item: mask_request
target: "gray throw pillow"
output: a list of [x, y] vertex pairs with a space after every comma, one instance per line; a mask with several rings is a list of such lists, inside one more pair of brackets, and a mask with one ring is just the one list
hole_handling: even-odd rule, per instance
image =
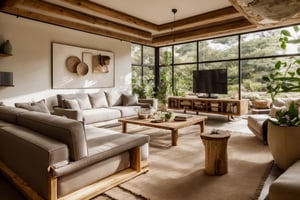
[[104, 92], [101, 92], [97, 93], [93, 93], [89, 94], [89, 97], [93, 108], [101, 108], [106, 107], [104, 108], [108, 107], [108, 103], [105, 95]]
[[138, 97], [135, 95], [129, 95], [123, 94], [122, 97], [123, 106], [133, 106], [138, 105]]
[[63, 100], [66, 107], [67, 108], [69, 109], [80, 110], [80, 107], [78, 101], [75, 99], [65, 99]]
[[21, 108], [31, 111], [35, 111], [45, 113], [49, 113], [50, 115], [50, 112], [47, 106], [46, 107], [46, 103], [45, 99], [35, 102], [21, 103], [15, 103], [15, 107], [20, 108]]

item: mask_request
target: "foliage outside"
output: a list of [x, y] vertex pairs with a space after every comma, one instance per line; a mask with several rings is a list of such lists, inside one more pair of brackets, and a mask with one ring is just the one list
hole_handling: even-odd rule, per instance
[[[300, 92], [300, 59], [292, 56], [286, 61], [277, 61], [274, 68], [273, 68], [268, 76], [263, 76], [263, 80], [267, 83], [267, 91], [270, 95], [273, 103], [278, 93], [296, 92]], [[300, 44], [299, 28], [296, 26], [294, 26], [294, 31], [295, 33], [293, 37], [289, 30], [281, 30], [281, 37], [279, 41], [281, 42], [281, 48], [285, 50], [288, 43], [296, 44]]]
[[160, 79], [158, 87], [157, 96], [158, 101], [163, 104], [166, 105], [168, 101], [168, 88], [170, 84], [169, 85], [170, 69], [170, 63], [171, 53], [165, 50], [163, 60], [164, 58], [164, 65], [166, 66], [162, 67], [162, 68], [160, 72]]

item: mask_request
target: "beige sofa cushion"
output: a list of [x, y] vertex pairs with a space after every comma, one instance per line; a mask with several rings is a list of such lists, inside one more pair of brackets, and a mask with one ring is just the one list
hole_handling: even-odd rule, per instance
[[68, 109], [80, 110], [80, 107], [78, 102], [77, 99], [65, 99], [63, 100], [65, 105]]
[[115, 119], [117, 119], [121, 118], [121, 112], [118, 110], [113, 109], [109, 108], [94, 108], [96, 109], [84, 110], [82, 112], [83, 117], [84, 115], [84, 120], [85, 124], [90, 124], [100, 122], [107, 121]]
[[24, 112], [28, 112], [29, 111], [19, 108], [18, 108], [7, 106], [0, 106], [0, 120], [6, 121], [7, 122], [16, 124], [17, 122], [17, 115], [20, 113]]
[[272, 183], [269, 190], [269, 194], [268, 196], [270, 200], [292, 200], [299, 199], [300, 195], [300, 180], [299, 176], [300, 172], [300, 160], [296, 162], [290, 167], [280, 176]]
[[20, 108], [22, 108], [30, 111], [34, 111], [46, 113], [50, 114], [48, 107], [47, 107], [45, 99], [35, 102], [16, 103], [15, 102], [15, 107]]
[[93, 108], [104, 108], [108, 107], [108, 104], [105, 93], [104, 92], [101, 92], [97, 93], [92, 93], [88, 94], [89, 97]]
[[68, 146], [70, 153], [70, 158], [73, 160], [78, 160], [88, 155], [85, 134], [83, 125], [81, 122], [62, 117], [32, 111], [30, 112], [26, 112], [18, 114], [18, 124], [38, 132], [51, 138], [55, 139], [64, 143]]
[[68, 108], [64, 100], [67, 99], [75, 99], [77, 100], [79, 105], [81, 109], [91, 109], [92, 107], [88, 97], [88, 94], [84, 93], [77, 93], [75, 94], [57, 94], [57, 98], [59, 107], [66, 108]]
[[82, 110], [91, 109], [92, 107], [89, 99], [88, 94], [81, 94], [81, 95], [76, 97], [77, 100], [79, 105]]
[[110, 92], [105, 92], [105, 94], [107, 98], [108, 104], [110, 107], [113, 106], [121, 106], [122, 104], [122, 94], [120, 92], [116, 91], [108, 91]]

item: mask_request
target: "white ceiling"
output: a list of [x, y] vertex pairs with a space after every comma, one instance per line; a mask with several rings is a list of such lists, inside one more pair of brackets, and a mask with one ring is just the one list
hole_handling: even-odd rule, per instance
[[158, 25], [161, 24], [173, 21], [173, 14], [171, 10], [175, 8], [178, 10], [176, 14], [176, 20], [177, 20], [204, 13], [226, 7], [233, 5], [227, 0], [90, 0], [92, 1], [114, 9], [147, 21]]

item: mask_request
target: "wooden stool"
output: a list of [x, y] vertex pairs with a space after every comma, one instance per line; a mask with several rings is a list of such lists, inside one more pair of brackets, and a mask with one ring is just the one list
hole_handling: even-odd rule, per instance
[[227, 142], [230, 136], [230, 132], [222, 131], [218, 130], [208, 134], [201, 134], [200, 136], [205, 147], [205, 172], [209, 175], [222, 175], [227, 173], [228, 171], [228, 166], [227, 161], [228, 163], [227, 152]]

